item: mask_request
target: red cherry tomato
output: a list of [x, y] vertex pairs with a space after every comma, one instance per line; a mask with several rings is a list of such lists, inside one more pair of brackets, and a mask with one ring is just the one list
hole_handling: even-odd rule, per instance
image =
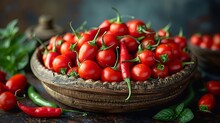
[[174, 74], [174, 73], [178, 72], [183, 69], [182, 61], [178, 59], [176, 59], [174, 60], [168, 64], [168, 69], [170, 74]]
[[53, 48], [55, 41], [56, 43], [56, 51], [60, 53], [60, 48], [63, 42], [65, 42], [61, 36], [54, 36], [50, 38], [49, 45], [51, 45]]
[[158, 32], [157, 32], [159, 37], [171, 37], [171, 32], [170, 34], [169, 29], [171, 25], [169, 24], [167, 25], [163, 28], [158, 30]]
[[190, 60], [189, 54], [188, 54], [185, 52], [181, 50], [180, 53], [181, 57], [180, 58], [181, 61], [186, 62]]
[[100, 66], [104, 68], [107, 67], [113, 67], [116, 61], [116, 56], [115, 52], [111, 49], [106, 49], [108, 50], [104, 50], [98, 51], [96, 58], [96, 59]]
[[[112, 34], [107, 32], [103, 37], [104, 44], [108, 47], [111, 46], [111, 48], [109, 49], [115, 50], [118, 45], [119, 47], [119, 43], [116, 36]], [[102, 45], [102, 37], [99, 37], [96, 42], [99, 47], [103, 46]]]
[[17, 102], [16, 98], [13, 93], [7, 91], [0, 94], [0, 109], [7, 111], [12, 109], [16, 107]]
[[5, 85], [4, 84], [0, 82], [0, 94], [6, 91], [7, 90]]
[[168, 43], [168, 44], [172, 49], [173, 57], [176, 58], [180, 58], [181, 56], [181, 52], [180, 54], [181, 50], [180, 48], [177, 44], [173, 43]]
[[220, 43], [220, 33], [216, 33], [215, 35], [214, 33], [213, 39], [213, 43], [214, 45], [218, 45], [219, 47]]
[[168, 68], [168, 67], [162, 64], [158, 63], [152, 66], [152, 74], [151, 74], [153, 78], [164, 78], [168, 76], [169, 75]]
[[142, 21], [137, 19], [133, 19], [131, 20], [126, 23], [128, 28], [129, 34], [134, 37], [137, 38], [145, 35], [146, 29], [147, 29], [146, 24]]
[[175, 36], [174, 38], [174, 42], [182, 49], [186, 47], [187, 46], [187, 42], [185, 37], [179, 36]]
[[220, 95], [220, 82], [218, 81], [210, 80], [212, 81], [208, 81], [206, 84], [206, 87], [209, 92], [216, 95]]
[[61, 46], [60, 53], [61, 51], [61, 54], [66, 56], [70, 58], [72, 62], [75, 62], [76, 58], [76, 54], [75, 49], [76, 44], [72, 44], [71, 42], [64, 42]]
[[113, 34], [117, 36], [119, 36], [128, 35], [129, 31], [128, 33], [128, 29], [125, 23], [117, 23], [115, 22], [111, 24], [109, 31]]
[[58, 56], [54, 59], [52, 64], [53, 66], [53, 70], [58, 73], [65, 74], [66, 74], [69, 69], [69, 67], [73, 66], [72, 65], [72, 61], [66, 56], [64, 55], [60, 55]]
[[[53, 70], [53, 62], [56, 57], [60, 55], [58, 52], [54, 51], [50, 51], [49, 53], [45, 55], [46, 58], [44, 64], [46, 68]], [[43, 54], [43, 56], [44, 56], [44, 55]]]
[[109, 20], [104, 20], [99, 26], [99, 28], [106, 28], [105, 32], [106, 31], [108, 31], [110, 27], [111, 23]]
[[14, 93], [19, 90], [22, 90], [20, 91], [24, 90], [25, 86], [26, 88], [27, 82], [27, 77], [26, 79], [25, 75], [21, 74], [16, 74], [14, 75], [10, 78], [9, 79], [6, 83], [6, 87], [8, 90], [9, 91], [13, 93]]
[[138, 54], [138, 58], [139, 56], [140, 63], [144, 64], [148, 66], [152, 66], [155, 62], [155, 55], [152, 51], [148, 50], [144, 50], [139, 53]]
[[5, 83], [6, 81], [6, 73], [0, 70], [0, 82]]
[[95, 62], [91, 60], [84, 60], [86, 61], [82, 62], [79, 68], [78, 72], [80, 77], [87, 80], [88, 79], [99, 80], [101, 76], [101, 69], [96, 62]]
[[78, 75], [78, 66], [73, 66], [75, 67], [70, 68], [67, 73], [68, 77], [69, 76], [77, 77]]
[[147, 49], [152, 48], [150, 47], [156, 44], [156, 43], [154, 39], [153, 37], [153, 39], [150, 37], [145, 37], [141, 42], [141, 44], [143, 48], [143, 49]]
[[133, 52], [137, 51], [138, 47], [138, 43], [136, 39], [130, 36], [125, 36], [119, 41], [124, 41], [126, 45], [127, 49], [130, 53], [135, 53]]
[[77, 43], [76, 51], [77, 49], [77, 51], [81, 48], [84, 43], [89, 41], [93, 40], [94, 36], [93, 34], [86, 33], [82, 33], [80, 37], [80, 38], [79, 40], [77, 36], [76, 35], [74, 39]]
[[163, 38], [160, 43], [163, 44], [174, 43], [174, 42], [173, 38]]
[[205, 48], [210, 49], [210, 48], [212, 44], [212, 40], [211, 36], [207, 35], [202, 35], [202, 41], [199, 46], [202, 48]]
[[220, 44], [216, 45], [218, 44], [214, 44], [211, 46], [211, 50], [220, 50]]
[[199, 46], [202, 41], [202, 38], [200, 34], [193, 34], [190, 39], [190, 43], [193, 45]]
[[204, 95], [199, 99], [198, 106], [200, 110], [203, 110], [205, 106], [206, 107], [205, 110], [207, 110], [211, 111], [215, 108], [216, 102], [216, 100], [213, 94], [208, 93]]
[[166, 64], [167, 63], [168, 63], [173, 60], [173, 55], [172, 48], [167, 44], [161, 44], [156, 48], [155, 55], [156, 53], [156, 58], [160, 60], [161, 62]]
[[63, 39], [68, 42], [71, 42], [72, 44], [76, 43], [74, 39], [75, 35], [69, 32], [67, 33], [63, 36]]
[[151, 75], [151, 70], [147, 65], [143, 64], [138, 64], [134, 66], [131, 70], [131, 74], [132, 80], [137, 81], [146, 81]]
[[95, 60], [98, 50], [98, 47], [95, 45], [90, 45], [89, 42], [87, 42], [83, 44], [79, 51], [79, 61], [82, 62], [86, 60]]
[[115, 70], [110, 67], [107, 67], [103, 69], [101, 73], [101, 81], [104, 82], [121, 82], [123, 80], [122, 77], [121, 71]]

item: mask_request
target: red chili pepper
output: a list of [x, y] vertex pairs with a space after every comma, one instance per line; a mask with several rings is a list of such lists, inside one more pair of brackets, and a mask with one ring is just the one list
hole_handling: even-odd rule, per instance
[[121, 66], [119, 67], [121, 67], [122, 77], [127, 84], [128, 89], [129, 93], [128, 97], [124, 100], [128, 100], [130, 98], [131, 94], [131, 82], [130, 77], [131, 79], [130, 67], [130, 63], [128, 62], [123, 62], [129, 60], [130, 56], [129, 58], [129, 54], [125, 43], [123, 42], [125, 41], [121, 41], [120, 44], [120, 48], [121, 46], [120, 51], [120, 62]]
[[22, 104], [19, 102], [17, 102], [18, 107], [25, 113], [31, 116], [36, 117], [44, 118], [53, 117], [57, 117], [61, 116], [63, 112], [71, 112], [82, 113], [83, 117], [84, 116], [88, 114], [79, 111], [73, 110], [67, 110], [60, 108], [49, 107], [45, 106], [39, 107], [32, 107], [26, 106]]
[[209, 80], [206, 84], [206, 87], [209, 92], [215, 95], [220, 95], [220, 81], [216, 81], [212, 80], [210, 82]]

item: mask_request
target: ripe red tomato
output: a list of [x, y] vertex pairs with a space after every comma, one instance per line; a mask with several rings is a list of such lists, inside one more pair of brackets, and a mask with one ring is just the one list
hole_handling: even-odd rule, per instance
[[124, 23], [119, 23], [115, 22], [111, 24], [109, 31], [116, 36], [119, 36], [128, 35], [129, 33], [127, 25]]
[[138, 64], [134, 66], [131, 70], [131, 74], [132, 80], [137, 81], [146, 81], [151, 75], [151, 70], [147, 65], [143, 64]]
[[[116, 36], [113, 34], [107, 32], [103, 37], [104, 44], [108, 47], [111, 46], [111, 48], [109, 49], [115, 50], [118, 45], [119, 47], [119, 43]], [[96, 43], [100, 48], [102, 45], [102, 37], [99, 37], [96, 42]]]
[[121, 82], [123, 80], [122, 77], [121, 71], [115, 70], [110, 67], [107, 67], [103, 69], [101, 73], [101, 81], [104, 82]]
[[130, 53], [135, 53], [133, 52], [137, 51], [138, 47], [138, 41], [133, 37], [129, 36], [125, 36], [119, 41], [124, 41], [126, 45], [127, 49]]
[[211, 36], [207, 35], [202, 35], [202, 41], [199, 46], [202, 48], [205, 48], [210, 49], [210, 48], [212, 44], [212, 40]]
[[0, 82], [0, 94], [6, 91], [7, 90], [4, 84]]
[[68, 42], [72, 42], [70, 43], [75, 44], [76, 43], [74, 39], [75, 35], [69, 32], [67, 33], [63, 36], [63, 39]]
[[[60, 55], [58, 52], [54, 51], [50, 51], [49, 53], [45, 55], [46, 58], [44, 62], [45, 67], [51, 70], [53, 70], [53, 62], [56, 57]], [[43, 56], [44, 56], [44, 55], [43, 54]]]
[[193, 45], [199, 46], [202, 41], [202, 38], [200, 34], [193, 34], [190, 39], [190, 43]]
[[5, 83], [6, 81], [6, 73], [0, 70], [0, 82]]
[[181, 50], [180, 53], [181, 57], [180, 58], [181, 61], [186, 62], [190, 60], [189, 54]]
[[75, 62], [76, 58], [76, 54], [75, 49], [76, 44], [72, 44], [71, 42], [64, 42], [61, 46], [61, 47], [60, 51], [62, 55], [65, 55], [70, 58], [72, 62]]
[[151, 69], [152, 69], [152, 73], [151, 71], [152, 74], [151, 74], [153, 78], [164, 78], [168, 76], [169, 75], [168, 68], [168, 67], [162, 64], [158, 63], [154, 64], [156, 65], [153, 65]]
[[179, 36], [175, 36], [174, 38], [174, 42], [182, 49], [186, 47], [187, 46], [187, 42], [185, 37]]
[[95, 60], [96, 56], [98, 52], [98, 47], [96, 45], [92, 45], [88, 42], [87, 42], [83, 44], [79, 51], [79, 61], [82, 62], [86, 60]]
[[50, 38], [49, 45], [51, 45], [53, 48], [55, 42], [56, 50], [56, 51], [60, 53], [60, 48], [63, 42], [65, 42], [61, 36], [54, 36]]
[[152, 51], [148, 50], [144, 50], [139, 53], [138, 54], [138, 58], [139, 56], [140, 63], [144, 64], [148, 66], [152, 66], [155, 62], [155, 55]]
[[128, 28], [129, 34], [134, 37], [137, 38], [145, 35], [144, 30], [146, 33], [147, 26], [146, 28], [146, 24], [142, 21], [137, 19], [133, 19], [131, 20], [130, 20], [126, 23]]
[[178, 72], [183, 69], [182, 61], [178, 59], [176, 59], [172, 61], [168, 64], [168, 69], [170, 74], [174, 74], [174, 73]]
[[64, 55], [60, 55], [58, 56], [54, 59], [52, 65], [53, 63], [53, 70], [58, 73], [65, 74], [66, 74], [68, 70], [69, 70], [72, 65], [72, 61], [66, 56]]
[[150, 37], [145, 37], [141, 42], [142, 48], [145, 49], [149, 49], [154, 45], [156, 44], [155, 39]]
[[165, 64], [168, 63], [173, 60], [173, 55], [172, 48], [167, 44], [161, 44], [156, 48], [155, 55], [156, 53], [156, 58], [161, 61], [161, 62]]
[[89, 41], [93, 40], [94, 36], [95, 35], [87, 33], [83, 33], [81, 34], [79, 40], [77, 36], [76, 35], [74, 39], [75, 41], [76, 43], [77, 41], [77, 45], [76, 49], [77, 51], [81, 48], [84, 43]]
[[220, 43], [220, 33], [216, 33], [215, 35], [214, 33], [213, 39], [213, 43], [214, 45], [218, 45], [219, 47]]
[[110, 27], [111, 23], [109, 20], [104, 20], [99, 26], [99, 28], [106, 28], [105, 32], [106, 31], [108, 31]]
[[101, 69], [96, 62], [95, 62], [91, 60], [84, 60], [86, 61], [82, 62], [79, 68], [78, 72], [80, 77], [87, 80], [87, 79], [98, 80], [100, 79], [101, 75]]
[[16, 107], [17, 102], [16, 98], [13, 93], [7, 91], [0, 94], [0, 109], [7, 111], [13, 109], [15, 107]]
[[180, 54], [181, 50], [180, 48], [177, 44], [173, 43], [168, 43], [168, 44], [172, 49], [173, 57], [176, 58], [180, 58], [181, 56], [181, 52]]
[[163, 38], [160, 43], [163, 44], [174, 43], [174, 39], [172, 38]]
[[198, 106], [201, 111], [204, 107], [206, 107], [205, 110], [207, 107], [207, 110], [211, 111], [215, 108], [216, 102], [216, 100], [213, 94], [208, 93], [204, 95], [199, 99]]
[[14, 75], [10, 78], [9, 79], [6, 83], [6, 86], [7, 90], [13, 93], [14, 93], [19, 90], [22, 90], [20, 91], [24, 90], [25, 86], [26, 88], [27, 82], [27, 77], [26, 79], [25, 75], [21, 74], [16, 74]]
[[171, 32], [170, 34], [169, 29], [171, 25], [169, 24], [167, 25], [163, 28], [158, 30], [158, 32], [157, 32], [159, 37], [171, 37]]
[[116, 61], [116, 56], [115, 52], [111, 49], [106, 49], [108, 50], [104, 50], [98, 51], [96, 58], [97, 61], [102, 68], [109, 67], [113, 67]]
[[78, 75], [78, 66], [73, 66], [75, 67], [70, 68], [67, 73], [68, 77], [69, 76], [77, 77]]
[[209, 92], [216, 95], [220, 95], [220, 82], [218, 81], [210, 80], [212, 81], [208, 81], [206, 84], [206, 87]]

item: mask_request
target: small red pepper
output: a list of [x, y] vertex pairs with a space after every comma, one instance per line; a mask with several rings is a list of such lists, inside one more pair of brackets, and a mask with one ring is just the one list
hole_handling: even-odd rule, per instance
[[129, 60], [129, 55], [126, 45], [124, 41], [121, 41], [120, 44], [120, 48], [121, 46], [120, 51], [120, 62], [121, 66], [119, 67], [121, 67], [122, 77], [127, 84], [128, 89], [129, 93], [128, 97], [124, 100], [129, 100], [129, 99], [131, 96], [131, 82], [130, 77], [131, 79], [130, 67], [130, 63], [128, 62], [123, 62]]
[[66, 110], [61, 108], [57, 108], [45, 106], [39, 107], [32, 107], [26, 106], [22, 104], [19, 102], [17, 102], [18, 107], [25, 113], [29, 115], [34, 117], [45, 118], [54, 117], [58, 117], [62, 115], [62, 113], [67, 112], [71, 112], [82, 113], [83, 116], [85, 116], [88, 114], [79, 111], [71, 110]]
[[215, 95], [220, 95], [220, 81], [210, 80], [212, 81], [208, 81], [206, 84], [206, 87], [209, 92]]

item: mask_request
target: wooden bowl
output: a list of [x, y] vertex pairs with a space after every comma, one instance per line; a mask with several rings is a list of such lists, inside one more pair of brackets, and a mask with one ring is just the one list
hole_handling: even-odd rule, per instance
[[197, 64], [196, 56], [191, 58], [196, 64], [189, 65], [179, 72], [163, 79], [154, 79], [150, 81], [138, 82], [131, 82], [132, 86], [132, 95], [128, 101], [124, 101], [128, 94], [128, 90], [126, 82], [122, 81], [117, 83], [115, 82], [111, 83], [98, 81], [88, 80], [84, 80], [80, 78], [68, 77], [69, 76], [59, 74], [45, 68], [43, 65], [41, 59], [42, 55], [41, 51], [42, 45], [35, 50], [31, 59], [31, 68], [34, 74], [42, 83], [47, 92], [53, 97], [60, 102], [72, 107], [88, 111], [99, 112], [117, 113], [122, 112], [128, 112], [144, 110], [166, 103], [174, 99], [183, 92], [189, 83], [189, 81], [195, 72]]
[[189, 44], [188, 47], [189, 45], [190, 50], [194, 56], [196, 56], [198, 59], [198, 64], [199, 70], [200, 68], [203, 72], [218, 76], [219, 78], [220, 68], [220, 50], [216, 51], [215, 51], [208, 49], [201, 48], [197, 46]]

